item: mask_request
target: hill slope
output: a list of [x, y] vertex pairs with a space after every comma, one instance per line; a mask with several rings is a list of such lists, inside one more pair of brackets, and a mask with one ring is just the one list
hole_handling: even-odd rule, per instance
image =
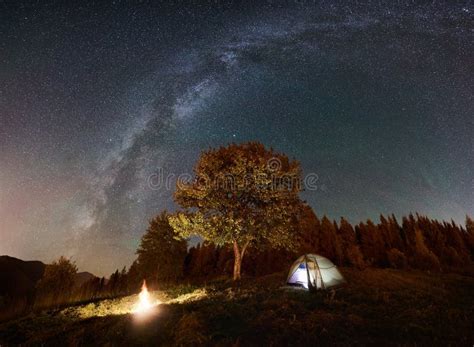
[[5, 256], [0, 256], [0, 296], [19, 297], [29, 297], [33, 295], [37, 281], [42, 277], [45, 268], [45, 264], [39, 261], [25, 261], [12, 257], [3, 255]]
[[79, 287], [85, 283], [97, 277], [91, 273], [87, 272], [78, 272], [75, 277], [74, 283], [75, 287]]
[[222, 345], [238, 344], [242, 345], [335, 344], [437, 344], [472, 345], [474, 338], [474, 278], [451, 274], [435, 274], [374, 269], [363, 270], [341, 269], [349, 284], [333, 296], [326, 292], [312, 294], [299, 290], [281, 288], [286, 274], [277, 274], [259, 278], [246, 278], [239, 287], [233, 287], [229, 281], [215, 282], [202, 287], [180, 286], [167, 291], [152, 293], [163, 302], [145, 319], [131, 312], [138, 296], [133, 296], [72, 307], [59, 311], [46, 312], [0, 325], [0, 343], [7, 344], [32, 343], [88, 345], [92, 344], [135, 345], [182, 345], [199, 344]]

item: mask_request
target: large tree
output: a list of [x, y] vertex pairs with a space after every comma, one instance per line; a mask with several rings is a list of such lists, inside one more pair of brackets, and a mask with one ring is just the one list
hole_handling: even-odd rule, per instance
[[188, 182], [178, 181], [175, 196], [175, 201], [186, 210], [170, 217], [170, 224], [178, 235], [185, 237], [196, 235], [218, 245], [232, 244], [234, 255], [234, 281], [241, 278], [241, 263], [246, 251], [251, 243], [258, 248], [267, 245], [274, 247], [291, 247], [297, 241], [293, 234], [302, 203], [298, 196], [302, 187], [300, 164], [284, 155], [266, 148], [260, 143], [250, 142], [242, 144], [234, 144], [216, 149], [210, 149], [202, 153], [194, 169], [195, 178]]
[[168, 213], [165, 211], [150, 221], [146, 232], [143, 236], [139, 247], [137, 251], [138, 257], [136, 265], [142, 276], [151, 282], [172, 281], [183, 275], [183, 265], [186, 254], [186, 241], [181, 239], [177, 239], [175, 234], [168, 221]]

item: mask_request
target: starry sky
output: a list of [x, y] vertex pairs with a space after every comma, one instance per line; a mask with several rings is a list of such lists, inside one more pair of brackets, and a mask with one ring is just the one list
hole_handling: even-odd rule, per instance
[[[358, 1], [263, 1], [256, 4], [233, 1], [182, 1], [172, 3], [143, 1], [109, 2], [0, 2], [0, 253], [48, 262], [63, 254], [74, 259], [80, 268], [102, 276], [131, 263], [148, 220], [163, 209], [176, 210], [172, 197], [175, 175], [190, 173], [201, 150], [234, 142], [257, 140], [300, 161], [305, 174], [317, 175], [316, 187], [301, 194], [318, 215], [345, 216], [352, 222], [377, 218], [380, 213], [400, 216], [416, 211], [434, 218], [463, 222], [466, 214], [474, 215], [474, 4], [470, 1], [429, 2], [375, 1], [364, 4]], [[158, 173], [170, 175], [169, 186], [149, 182]]]

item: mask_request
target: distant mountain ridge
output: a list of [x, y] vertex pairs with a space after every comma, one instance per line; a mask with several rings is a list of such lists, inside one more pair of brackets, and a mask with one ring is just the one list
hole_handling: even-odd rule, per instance
[[40, 261], [26, 261], [8, 256], [4, 255], [0, 257], [0, 296], [19, 297], [26, 297], [30, 299], [34, 295], [36, 283], [40, 280], [43, 275], [46, 265]]
[[76, 274], [75, 281], [75, 287], [79, 287], [83, 285], [85, 283], [95, 278], [97, 278], [98, 277], [89, 272], [79, 272]]
[[[41, 279], [47, 265], [40, 261], [25, 261], [14, 257], [3, 255], [0, 258], [0, 296], [7, 296], [11, 298], [19, 298], [26, 297], [29, 302], [34, 296], [37, 282]], [[96, 276], [88, 272], [77, 272], [75, 280], [75, 286], [78, 287], [90, 280], [96, 277]]]

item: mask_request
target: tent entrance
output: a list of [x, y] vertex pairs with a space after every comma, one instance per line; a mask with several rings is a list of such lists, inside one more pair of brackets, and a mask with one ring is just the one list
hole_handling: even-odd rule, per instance
[[289, 283], [292, 284], [302, 286], [307, 289], [311, 287], [318, 288], [322, 288], [323, 286], [320, 273], [319, 268], [315, 262], [308, 260], [310, 261], [301, 262], [290, 277]]
[[309, 289], [324, 289], [336, 286], [344, 283], [344, 279], [333, 263], [328, 259], [318, 255], [310, 254], [305, 254], [296, 260], [290, 269], [287, 280], [287, 284], [296, 286], [300, 286]]

